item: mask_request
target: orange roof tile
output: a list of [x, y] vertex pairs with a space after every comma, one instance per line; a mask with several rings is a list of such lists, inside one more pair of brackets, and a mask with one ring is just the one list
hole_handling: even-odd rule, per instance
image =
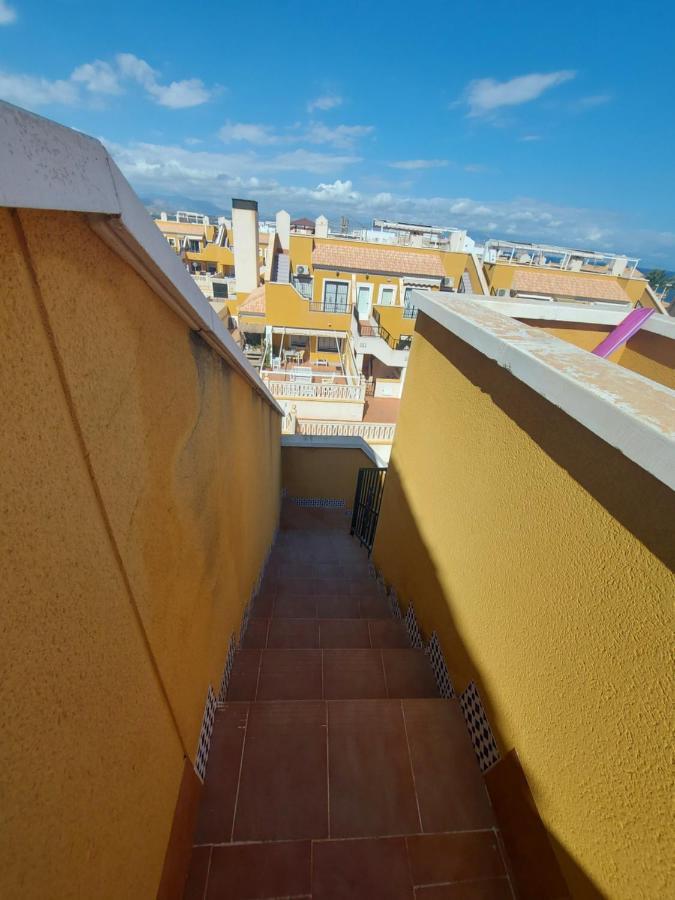
[[246, 314], [265, 314], [266, 310], [265, 295], [265, 286], [261, 285], [253, 290], [239, 308], [238, 312]]
[[395, 247], [367, 247], [346, 243], [340, 245], [320, 244], [315, 247], [312, 254], [312, 265], [337, 270], [347, 270], [359, 272], [374, 272], [398, 275], [416, 275], [442, 278], [445, 274], [439, 255], [433, 251], [426, 253], [415, 253]]
[[543, 272], [535, 269], [527, 270], [518, 269], [514, 274], [511, 289], [519, 291], [567, 297], [581, 297], [591, 299], [621, 301], [625, 302], [630, 299], [618, 282], [606, 276], [594, 276], [570, 275], [552, 272]]

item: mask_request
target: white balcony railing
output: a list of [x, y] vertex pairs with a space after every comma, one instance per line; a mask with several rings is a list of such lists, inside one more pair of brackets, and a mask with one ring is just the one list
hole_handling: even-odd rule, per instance
[[358, 384], [326, 384], [304, 383], [297, 381], [281, 381], [264, 378], [269, 389], [274, 397], [281, 398], [356, 401], [364, 401], [366, 386], [365, 382]]
[[353, 437], [362, 437], [366, 442], [381, 443], [393, 443], [396, 425], [391, 423], [351, 422], [297, 420], [295, 433], [300, 435], [330, 437], [344, 436]]

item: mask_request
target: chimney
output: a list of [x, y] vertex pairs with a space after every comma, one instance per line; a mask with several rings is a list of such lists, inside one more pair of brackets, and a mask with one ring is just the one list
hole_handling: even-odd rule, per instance
[[163, 210], [160, 214], [160, 220], [163, 221], [167, 221], [168, 219], [167, 213], [164, 211]]
[[320, 238], [328, 238], [328, 221], [326, 217], [321, 214], [315, 221], [315, 237]]
[[613, 262], [611, 269], [611, 274], [614, 276], [624, 276], [627, 266], [628, 258], [624, 256], [618, 256]]
[[283, 251], [288, 252], [290, 244], [290, 214], [283, 209], [276, 214], [276, 232], [280, 246]]
[[259, 244], [258, 221], [258, 206], [257, 201], [241, 199], [232, 199], [232, 228], [234, 236], [235, 276], [238, 293], [251, 293], [259, 284]]

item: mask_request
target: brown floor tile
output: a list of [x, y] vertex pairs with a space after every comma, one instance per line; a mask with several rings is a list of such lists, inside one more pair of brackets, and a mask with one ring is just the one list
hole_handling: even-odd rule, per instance
[[312, 900], [372, 900], [379, 898], [390, 900], [412, 900], [413, 896], [403, 838], [372, 839], [317, 842], [313, 843]]
[[357, 597], [341, 596], [317, 596], [317, 613], [319, 618], [360, 618], [360, 605]]
[[400, 649], [410, 648], [410, 642], [408, 634], [402, 622], [392, 618], [386, 618], [378, 619], [369, 619], [369, 628], [372, 648], [378, 648]]
[[268, 593], [266, 594], [260, 594], [254, 598], [251, 604], [251, 616], [254, 617], [263, 618], [271, 616], [274, 604], [274, 593]]
[[276, 594], [277, 598], [310, 595], [315, 592], [312, 580], [303, 577], [291, 576], [276, 578]]
[[370, 635], [367, 619], [348, 618], [346, 619], [319, 619], [320, 629], [320, 646], [325, 649], [354, 648], [370, 648]]
[[213, 848], [208, 888], [206, 900], [258, 900], [262, 898], [295, 896], [308, 894], [311, 888], [311, 845], [309, 841], [237, 845]]
[[319, 622], [314, 618], [307, 619], [297, 618], [279, 618], [270, 620], [270, 626], [267, 641], [268, 649], [310, 649], [319, 647]]
[[321, 700], [323, 696], [322, 685], [322, 651], [315, 649], [269, 649], [263, 651], [256, 700], [261, 701], [292, 700]]
[[438, 697], [438, 687], [428, 658], [423, 650], [407, 648], [409, 649], [385, 649], [381, 651], [384, 665], [388, 695], [391, 699], [402, 698]]
[[371, 619], [382, 618], [386, 618], [391, 615], [387, 599], [382, 594], [367, 595], [363, 594], [359, 596], [360, 602], [360, 613], [362, 617]]
[[417, 886], [491, 878], [507, 877], [505, 871], [495, 831], [474, 831], [472, 832], [458, 832], [435, 835], [412, 836], [407, 838], [407, 845], [413, 882]]
[[326, 709], [323, 701], [252, 703], [247, 730], [233, 837], [237, 841], [288, 840], [327, 837]]
[[380, 652], [369, 649], [329, 649], [324, 651], [324, 696], [326, 700], [361, 699], [387, 699], [386, 688]]
[[482, 776], [479, 769], [458, 702], [454, 700], [402, 700], [420, 811], [424, 832], [435, 832], [492, 828], [495, 823]]
[[419, 823], [400, 702], [385, 700], [361, 700], [357, 701], [336, 701], [328, 703], [329, 764], [331, 837], [364, 837], [415, 833], [419, 831]]
[[194, 847], [192, 853], [191, 859], [184, 891], [182, 895], [182, 900], [203, 900], [206, 888], [208, 874], [211, 854], [211, 846], [206, 847]]
[[415, 893], [416, 900], [514, 900], [507, 878], [476, 881], [416, 888]]
[[231, 840], [233, 819], [247, 716], [249, 707], [248, 703], [228, 703], [221, 709], [216, 711], [205, 781], [203, 787], [194, 838], [194, 844], [220, 843]]
[[256, 618], [252, 617], [249, 620], [245, 634], [241, 642], [242, 649], [264, 649], [267, 644], [267, 635], [269, 620], [268, 618]]
[[312, 596], [288, 596], [276, 598], [274, 609], [272, 614], [274, 618], [284, 617], [297, 618], [316, 618], [316, 599]]
[[261, 653], [261, 650], [245, 649], [236, 652], [228, 686], [227, 697], [228, 701], [246, 701], [255, 699]]

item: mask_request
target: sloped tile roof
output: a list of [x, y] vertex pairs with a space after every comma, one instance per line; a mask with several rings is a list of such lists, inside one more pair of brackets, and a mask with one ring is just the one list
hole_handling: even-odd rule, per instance
[[630, 299], [618, 282], [606, 276], [589, 276], [562, 274], [554, 272], [544, 272], [540, 270], [526, 270], [518, 269], [514, 274], [512, 285], [512, 290], [561, 296], [581, 297], [589, 299], [621, 301], [625, 302]]
[[266, 310], [265, 295], [265, 286], [261, 285], [252, 291], [238, 309], [238, 313], [261, 314], [265, 314]]
[[314, 248], [312, 255], [313, 265], [337, 270], [349, 270], [359, 272], [376, 272], [397, 275], [421, 275], [442, 278], [445, 274], [439, 255], [434, 251], [426, 253], [417, 253], [404, 250], [397, 247], [367, 247], [347, 243], [339, 245], [319, 244]]

